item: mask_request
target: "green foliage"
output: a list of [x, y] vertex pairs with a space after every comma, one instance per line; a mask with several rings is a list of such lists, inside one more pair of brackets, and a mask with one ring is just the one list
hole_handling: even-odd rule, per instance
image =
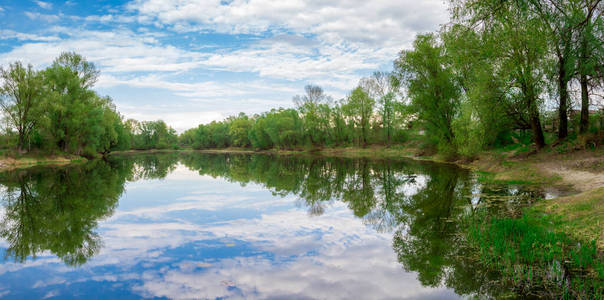
[[251, 144], [249, 137], [249, 132], [253, 124], [252, 120], [250, 120], [243, 112], [237, 117], [228, 119], [229, 124], [228, 129], [228, 134], [234, 147], [249, 147]]
[[454, 73], [451, 67], [446, 64], [445, 48], [439, 44], [436, 36], [432, 34], [418, 36], [414, 43], [414, 50], [403, 51], [400, 56], [395, 62], [395, 67], [398, 78], [406, 86], [408, 94], [411, 100], [412, 109], [417, 113], [419, 118], [423, 123], [428, 135], [438, 144], [439, 150], [446, 151], [455, 151], [454, 137], [453, 124], [454, 118], [458, 116], [460, 105], [461, 90], [454, 80]]
[[[164, 148], [177, 148], [178, 144], [176, 132], [162, 121], [146, 122], [139, 123], [133, 120], [123, 122], [122, 117], [117, 111], [111, 98], [98, 96], [92, 89], [100, 73], [94, 65], [83, 57], [73, 52], [66, 52], [57, 57], [52, 65], [40, 72], [33, 70], [31, 66], [24, 67], [18, 62], [10, 65], [7, 70], [2, 69], [0, 73], [3, 80], [3, 85], [0, 90], [0, 102], [6, 125], [5, 134], [0, 137], [8, 141], [2, 145], [14, 144], [21, 151], [37, 148], [49, 152], [62, 152], [87, 156], [94, 156], [116, 150]], [[11, 141], [14, 135], [17, 142]]]
[[274, 147], [281, 149], [291, 149], [301, 144], [303, 135], [303, 124], [296, 110], [292, 109], [281, 109], [279, 110], [273, 110], [268, 113], [259, 116], [250, 134], [250, 139], [254, 147], [261, 149], [267, 149]]
[[171, 128], [162, 120], [156, 121], [144, 121], [139, 123], [135, 121], [131, 122], [134, 126], [135, 133], [133, 137], [133, 148], [138, 150], [159, 149], [166, 149], [173, 148], [178, 146], [178, 136], [175, 130]]
[[9, 65], [8, 69], [0, 69], [0, 79], [3, 83], [0, 87], [0, 108], [5, 115], [7, 126], [16, 129], [18, 137], [17, 147], [21, 151], [31, 148], [31, 138], [40, 120], [40, 116], [42, 112], [40, 102], [41, 104], [43, 93], [43, 84], [41, 74], [33, 69], [31, 65], [24, 67], [19, 61]]
[[329, 110], [328, 103], [332, 99], [326, 95], [321, 87], [314, 85], [307, 85], [305, 88], [305, 95], [300, 96], [300, 95], [295, 96], [293, 100], [303, 120], [303, 129], [304, 137], [311, 146], [318, 145], [324, 145], [327, 139], [329, 124]]
[[366, 146], [369, 141], [369, 133], [371, 117], [373, 116], [373, 111], [375, 103], [374, 99], [370, 98], [367, 92], [361, 86], [355, 88], [342, 106], [342, 110], [346, 115], [349, 122], [349, 128], [353, 129], [353, 137], [356, 141], [358, 145]]
[[[470, 159], [482, 150], [522, 148], [526, 153], [534, 148], [541, 149], [553, 139], [545, 134], [541, 123], [544, 115], [548, 115], [547, 124], [558, 129], [557, 139], [573, 139], [581, 134], [590, 148], [601, 144], [604, 135], [600, 120], [589, 116], [590, 100], [604, 84], [604, 24], [602, 3], [579, 0], [566, 1], [556, 0], [546, 1], [450, 0], [451, 20], [437, 32], [418, 35], [411, 48], [404, 50], [394, 62], [393, 73], [377, 72], [361, 80], [346, 98], [335, 101], [319, 86], [310, 84], [304, 87], [304, 94], [293, 97], [294, 109], [278, 109], [252, 116], [241, 114], [190, 129], [175, 138], [176, 133], [164, 123], [124, 123], [108, 98], [97, 95], [92, 89], [99, 75], [95, 65], [74, 52], [62, 53], [47, 69], [38, 72], [17, 62], [2, 71], [3, 86], [0, 90], [3, 114], [1, 139], [4, 145], [23, 151], [33, 148], [92, 156], [114, 150], [134, 149], [177, 148], [181, 145], [199, 149], [235, 147], [262, 149], [316, 149], [327, 146], [366, 146], [370, 144], [402, 144], [417, 130], [423, 147], [452, 159], [460, 155]], [[569, 85], [578, 81], [581, 92], [581, 114], [571, 117], [569, 127], [567, 114], [575, 93], [569, 93]], [[519, 130], [530, 130], [531, 143], [519, 143], [512, 135]], [[546, 111], [547, 107], [557, 106], [557, 111]], [[567, 145], [564, 141], [555, 144]]]

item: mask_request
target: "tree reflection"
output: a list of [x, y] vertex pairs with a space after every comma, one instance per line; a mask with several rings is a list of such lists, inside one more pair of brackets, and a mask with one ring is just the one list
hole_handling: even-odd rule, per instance
[[472, 219], [477, 210], [487, 211], [489, 216], [517, 216], [529, 202], [544, 195], [538, 192], [503, 186], [485, 186], [478, 184], [468, 171], [447, 165], [412, 161], [324, 158], [292, 156], [244, 155], [206, 155], [193, 154], [183, 157], [182, 162], [191, 169], [203, 174], [246, 184], [250, 182], [261, 184], [276, 195], [294, 195], [300, 198], [298, 202], [307, 207], [310, 215], [321, 215], [332, 201], [343, 201], [356, 216], [380, 232], [393, 232], [393, 248], [404, 270], [417, 272], [419, 281], [426, 286], [446, 286], [455, 290], [458, 294], [496, 297], [513, 296], [512, 287], [502, 284], [500, 278], [507, 275], [486, 265], [477, 258], [477, 250], [471, 246], [466, 237], [467, 221]]
[[103, 161], [97, 161], [81, 166], [68, 168], [15, 171], [2, 174], [0, 179], [5, 188], [2, 197], [4, 208], [4, 214], [0, 223], [0, 236], [9, 243], [5, 256], [19, 262], [23, 262], [29, 257], [35, 257], [45, 251], [49, 251], [60, 258], [68, 265], [81, 265], [100, 250], [102, 244], [99, 235], [94, 231], [99, 221], [112, 215], [123, 191], [126, 178], [130, 175], [130, 170], [112, 166]]
[[335, 200], [345, 203], [355, 216], [379, 232], [393, 232], [393, 248], [404, 270], [417, 272], [419, 281], [426, 286], [445, 285], [463, 295], [486, 295], [492, 297], [510, 296], [510, 288], [500, 283], [499, 278], [511, 276], [482, 263], [467, 237], [468, 220], [474, 220], [476, 216], [519, 216], [521, 207], [544, 195], [539, 192], [505, 186], [485, 186], [478, 184], [469, 172], [447, 165], [405, 160], [377, 160], [268, 155], [174, 153], [115, 157], [108, 162], [98, 161], [71, 168], [45, 169], [11, 172], [0, 175], [0, 183], [6, 187], [2, 194], [5, 211], [0, 227], [0, 234], [9, 244], [6, 255], [20, 262], [48, 250], [70, 265], [82, 264], [101, 249], [101, 240], [95, 229], [99, 221], [113, 214], [126, 181], [164, 178], [181, 163], [202, 175], [222, 178], [245, 186], [250, 183], [260, 184], [277, 196], [295, 195], [301, 205], [307, 208], [310, 215], [322, 215]]

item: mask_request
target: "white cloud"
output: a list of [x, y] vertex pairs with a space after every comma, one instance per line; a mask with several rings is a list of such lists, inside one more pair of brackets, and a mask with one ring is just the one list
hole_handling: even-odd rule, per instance
[[9, 52], [0, 55], [0, 63], [5, 63], [16, 60], [27, 60], [38, 66], [47, 65], [63, 51], [75, 51], [85, 56], [89, 60], [100, 66], [102, 72], [135, 72], [146, 71], [150, 72], [187, 71], [200, 65], [199, 59], [205, 55], [187, 51], [169, 45], [165, 46], [158, 43], [154, 37], [138, 34], [128, 30], [100, 31], [77, 30], [61, 27], [50, 28], [50, 33], [68, 35], [68, 37], [60, 40], [54, 40], [47, 43], [28, 43], [15, 47]]
[[434, 30], [437, 25], [446, 21], [447, 14], [443, 0], [426, 0], [422, 1], [408, 0], [399, 1], [383, 0], [370, 1], [354, 0], [323, 1], [319, 0], [303, 1], [236, 0], [224, 5], [220, 0], [199, 1], [193, 0], [135, 0], [128, 5], [129, 9], [138, 13], [150, 21], [157, 20], [163, 24], [185, 30], [207, 29], [225, 33], [260, 33], [272, 30], [277, 31], [285, 30], [320, 35], [320, 40], [335, 42], [345, 41], [385, 45], [397, 40], [409, 39], [408, 35], [423, 31]]
[[52, 3], [41, 1], [35, 1], [35, 3], [39, 6], [44, 9], [51, 9], [52, 7]]
[[39, 20], [44, 21], [50, 23], [58, 21], [60, 19], [60, 15], [43, 14], [36, 12], [25, 12], [24, 14], [30, 19], [36, 21], [34, 20]]
[[0, 39], [16, 39], [20, 41], [47, 41], [45, 42], [53, 41], [57, 41], [60, 39], [56, 36], [40, 35], [34, 34], [22, 33], [11, 30], [0, 30]]

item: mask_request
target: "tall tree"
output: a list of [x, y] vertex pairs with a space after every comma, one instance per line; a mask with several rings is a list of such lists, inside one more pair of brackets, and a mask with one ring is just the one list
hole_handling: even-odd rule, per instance
[[540, 16], [546, 26], [548, 34], [548, 40], [554, 51], [557, 61], [556, 69], [559, 99], [559, 124], [558, 137], [563, 140], [568, 134], [568, 119], [567, 114], [569, 101], [568, 84], [575, 74], [578, 75], [581, 88], [581, 114], [580, 131], [584, 133], [587, 129], [589, 112], [588, 77], [594, 73], [594, 54], [602, 43], [592, 36], [594, 23], [600, 19], [603, 9], [601, 0], [549, 0], [545, 1], [529, 0], [517, 2], [521, 5], [527, 4], [530, 9]]
[[412, 105], [417, 113], [420, 120], [424, 121], [427, 134], [441, 147], [452, 147], [454, 136], [452, 124], [454, 118], [458, 112], [460, 104], [460, 90], [454, 80], [453, 70], [445, 64], [444, 48], [438, 42], [434, 34], [418, 35], [414, 42], [412, 50], [403, 51], [395, 62], [395, 70], [400, 80], [406, 85], [407, 93], [411, 100]]
[[540, 149], [546, 145], [540, 118], [540, 103], [545, 84], [545, 76], [547, 64], [547, 33], [542, 19], [524, 6], [517, 6], [514, 1], [485, 0], [481, 1], [475, 0], [457, 1], [453, 0], [454, 17], [462, 23], [467, 23], [487, 38], [493, 39], [498, 47], [491, 49], [496, 53], [497, 61], [492, 62], [497, 65], [497, 74], [502, 78], [506, 78], [509, 86], [514, 87], [510, 91], [514, 98], [519, 98], [524, 110], [527, 114], [536, 147]]
[[305, 88], [305, 95], [298, 95], [293, 98], [294, 103], [303, 117], [304, 123], [304, 131], [306, 136], [310, 139], [310, 143], [314, 145], [325, 141], [325, 133], [322, 129], [321, 125], [322, 121], [320, 115], [320, 105], [325, 104], [331, 101], [330, 97], [326, 95], [321, 87], [314, 85], [307, 85]]
[[0, 77], [2, 84], [0, 87], [0, 107], [6, 116], [9, 124], [17, 130], [18, 136], [18, 150], [21, 151], [29, 150], [27, 143], [34, 128], [39, 119], [40, 106], [39, 106], [43, 92], [42, 76], [29, 65], [25, 67], [20, 62], [16, 62], [9, 65], [8, 69], [0, 68]]
[[386, 144], [390, 145], [395, 119], [395, 110], [396, 92], [399, 86], [398, 81], [392, 74], [385, 72], [375, 71], [370, 78], [366, 78], [361, 81], [361, 85], [365, 87], [371, 97], [376, 100], [379, 105], [378, 108], [381, 118], [382, 126], [384, 133]]
[[[589, 80], [599, 78], [598, 73], [601, 74], [604, 63], [604, 22], [603, 18], [604, 12], [604, 3], [600, 0], [576, 0], [577, 4], [574, 11], [576, 16], [577, 24], [576, 28], [578, 32], [577, 36], [579, 48], [578, 52], [577, 69], [581, 90], [581, 104], [580, 133], [586, 133], [589, 127], [589, 107], [590, 103], [589, 86]], [[604, 83], [604, 78], [600, 76], [599, 80]]]
[[355, 127], [360, 130], [359, 139], [359, 144], [365, 146], [368, 144], [369, 126], [370, 120], [373, 114], [373, 109], [375, 102], [367, 93], [363, 88], [359, 86], [353, 90], [348, 98], [346, 103], [343, 107], [343, 111], [347, 112], [348, 117], [352, 120]]
[[46, 112], [45, 117], [44, 132], [50, 143], [54, 144], [62, 151], [80, 154], [93, 151], [96, 149], [86, 149], [102, 132], [97, 126], [102, 118], [102, 107], [98, 105], [98, 95], [90, 89], [96, 80], [98, 73], [93, 64], [87, 61], [80, 55], [73, 53], [64, 53], [55, 60], [51, 66], [44, 71], [45, 84], [49, 90], [47, 94], [44, 108]]
[[556, 58], [556, 67], [557, 87], [559, 99], [558, 114], [559, 125], [558, 132], [558, 139], [565, 139], [568, 135], [568, 106], [569, 102], [568, 83], [572, 77], [574, 64], [573, 39], [573, 30], [576, 25], [572, 17], [570, 1], [560, 0], [551, 0], [547, 1], [529, 0], [530, 8], [540, 17], [544, 24], [544, 28], [548, 34], [547, 39], [554, 51]]

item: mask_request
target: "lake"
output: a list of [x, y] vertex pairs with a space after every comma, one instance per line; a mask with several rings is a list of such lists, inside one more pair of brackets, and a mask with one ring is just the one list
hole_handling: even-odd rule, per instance
[[0, 263], [0, 296], [9, 299], [57, 298], [120, 299], [156, 298], [193, 299], [455, 299], [472, 296], [541, 295], [551, 285], [563, 286], [572, 271], [567, 271], [558, 279], [549, 268], [543, 279], [518, 285], [503, 268], [491, 268], [471, 241], [477, 241], [468, 231], [476, 218], [493, 217], [518, 218], [522, 213], [521, 208], [549, 195], [535, 188], [483, 184], [478, 175], [451, 165], [409, 160], [393, 160], [233, 154], [172, 153], [120, 156], [62, 167], [39, 167], [0, 173], [0, 252], [4, 258]]

